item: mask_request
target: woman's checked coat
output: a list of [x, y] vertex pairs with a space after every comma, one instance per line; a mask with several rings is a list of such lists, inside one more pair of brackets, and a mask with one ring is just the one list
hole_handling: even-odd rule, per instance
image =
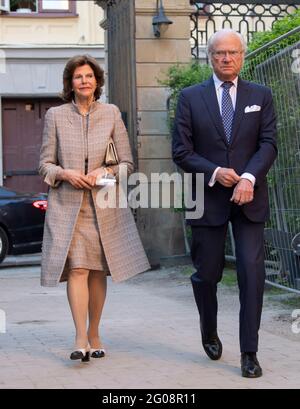
[[[82, 117], [73, 103], [68, 103], [58, 107], [50, 108], [46, 115], [40, 159], [39, 172], [46, 183], [50, 185], [43, 240], [41, 285], [46, 286], [57, 286], [59, 282], [67, 279], [68, 270], [66, 262], [70, 244], [83, 198], [83, 189], [76, 189], [67, 182], [56, 181], [56, 174], [63, 169], [75, 169], [84, 173], [85, 162], [84, 153], [84, 137]], [[95, 186], [92, 191], [101, 241], [113, 281], [122, 281], [139, 273], [145, 271], [150, 267], [141, 242], [130, 208], [114, 208], [100, 209], [96, 204], [96, 197], [99, 187]], [[122, 121], [119, 109], [114, 105], [95, 102], [92, 107], [89, 116], [88, 145], [88, 172], [93, 170], [103, 165], [108, 140], [111, 135], [117, 150], [120, 164], [126, 164], [129, 172], [133, 171], [132, 157], [126, 129]], [[119, 166], [111, 166], [117, 174]]]

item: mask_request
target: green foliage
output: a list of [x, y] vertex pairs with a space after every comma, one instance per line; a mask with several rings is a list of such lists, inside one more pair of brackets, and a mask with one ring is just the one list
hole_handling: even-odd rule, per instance
[[[300, 9], [297, 9], [296, 11], [289, 15], [283, 18], [276, 21], [273, 26], [271, 30], [260, 32], [255, 33], [252, 40], [248, 46], [249, 53], [259, 48], [282, 35], [294, 29], [295, 28], [300, 26]], [[291, 43], [295, 42], [292, 37], [290, 39]]]
[[287, 298], [281, 299], [281, 303], [282, 303], [286, 306], [290, 308], [297, 309], [299, 309], [300, 305], [300, 299], [299, 295], [291, 295], [287, 296], [285, 297]]
[[237, 274], [235, 270], [233, 269], [225, 268], [223, 272], [222, 284], [229, 287], [237, 287]]
[[200, 65], [198, 61], [194, 61], [187, 65], [181, 65], [177, 64], [170, 67], [167, 73], [167, 77], [164, 81], [160, 81], [161, 84], [165, 86], [170, 90], [169, 105], [169, 126], [172, 131], [173, 123], [178, 97], [182, 89], [202, 82], [210, 77], [212, 73], [212, 69], [206, 64], [201, 64]]
[[[297, 9], [291, 14], [283, 18], [276, 21], [273, 25], [272, 29], [267, 31], [255, 33], [252, 40], [248, 45], [248, 54], [264, 46], [283, 35], [300, 26], [300, 9]], [[258, 80], [255, 76], [255, 68], [287, 47], [297, 43], [300, 39], [300, 32], [298, 32], [288, 36], [285, 38], [259, 52], [252, 58], [246, 58], [245, 64], [241, 74], [242, 77], [249, 80]]]
[[194, 266], [186, 266], [182, 268], [181, 273], [186, 276], [190, 276], [195, 272], [195, 268], [192, 267]]
[[194, 61], [187, 65], [181, 65], [177, 64], [170, 67], [168, 71], [168, 75], [167, 79], [160, 82], [164, 85], [171, 90], [171, 98], [176, 99], [182, 89], [187, 87], [201, 82], [209, 78], [211, 74], [212, 70], [208, 65], [204, 64], [199, 64], [198, 61]]

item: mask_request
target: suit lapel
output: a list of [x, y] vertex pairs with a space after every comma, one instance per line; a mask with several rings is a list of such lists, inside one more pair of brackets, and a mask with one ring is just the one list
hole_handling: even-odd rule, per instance
[[211, 77], [207, 82], [202, 84], [203, 90], [202, 95], [208, 111], [212, 121], [214, 124], [218, 132], [222, 137], [227, 144], [226, 140], [223, 124], [219, 106], [216, 93], [213, 77]]
[[249, 99], [249, 82], [245, 81], [244, 81], [239, 78], [238, 82], [237, 93], [236, 105], [232, 129], [232, 133], [231, 140], [230, 144], [232, 144], [236, 138], [238, 134], [238, 132], [242, 119], [244, 115], [244, 110], [247, 105], [247, 103]]

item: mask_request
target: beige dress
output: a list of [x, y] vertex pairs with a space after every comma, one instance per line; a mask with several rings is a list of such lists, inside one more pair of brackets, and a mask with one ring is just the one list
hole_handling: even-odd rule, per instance
[[[82, 203], [73, 235], [67, 259], [69, 269], [82, 268], [92, 270], [97, 270], [104, 271], [109, 275], [109, 269], [101, 242], [99, 231], [101, 230], [101, 226], [97, 226], [97, 220], [92, 195], [90, 190], [84, 190], [84, 193]], [[87, 173], [88, 165], [88, 140], [89, 114], [85, 115], [82, 115], [85, 141], [85, 173]]]

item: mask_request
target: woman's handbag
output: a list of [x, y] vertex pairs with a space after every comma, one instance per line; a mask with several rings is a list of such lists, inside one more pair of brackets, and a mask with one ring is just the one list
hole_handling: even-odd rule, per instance
[[113, 139], [110, 136], [107, 147], [105, 157], [105, 164], [106, 166], [113, 165], [117, 165], [119, 164], [119, 160], [117, 152]]

